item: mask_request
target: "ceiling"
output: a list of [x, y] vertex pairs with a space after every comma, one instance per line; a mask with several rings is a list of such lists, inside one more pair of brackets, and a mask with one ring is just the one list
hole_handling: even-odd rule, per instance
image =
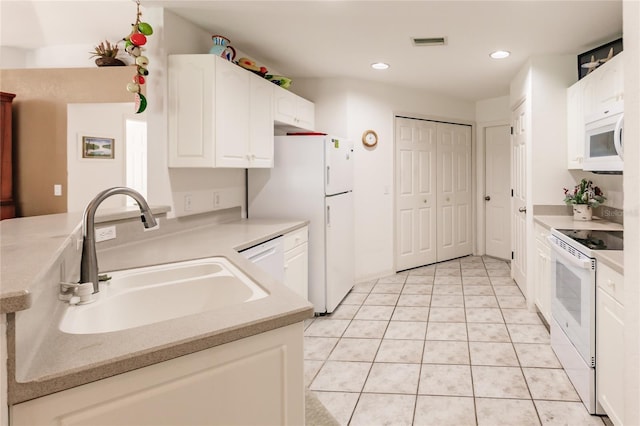
[[[293, 79], [305, 77], [346, 77], [377, 81], [392, 85], [421, 89], [471, 101], [506, 95], [512, 78], [529, 57], [548, 54], [576, 55], [620, 37], [622, 33], [622, 0], [512, 1], [346, 1], [336, 0], [314, 1], [169, 1], [141, 0], [143, 16], [146, 8], [163, 7], [213, 34], [222, 34], [231, 40], [231, 44], [257, 61]], [[135, 3], [131, 0], [86, 0], [62, 1], [0, 0], [0, 46], [34, 49], [63, 45], [94, 45], [103, 39], [116, 40], [128, 34], [129, 25], [135, 20]], [[414, 47], [411, 37], [446, 37], [447, 45], [431, 47]], [[488, 53], [498, 49], [512, 51], [511, 58], [500, 60], [492, 60]], [[372, 70], [369, 64], [379, 61], [388, 62], [392, 67], [383, 71]]]

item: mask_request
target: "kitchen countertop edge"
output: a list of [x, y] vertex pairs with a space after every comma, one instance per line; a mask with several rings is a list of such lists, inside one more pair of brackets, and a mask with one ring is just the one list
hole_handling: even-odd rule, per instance
[[[595, 217], [593, 221], [574, 221], [571, 216], [550, 216], [538, 215], [534, 217], [534, 221], [549, 230], [553, 228], [558, 229], [592, 229], [618, 231], [623, 231], [623, 225]], [[596, 259], [624, 276], [624, 250], [594, 250], [594, 254]]]

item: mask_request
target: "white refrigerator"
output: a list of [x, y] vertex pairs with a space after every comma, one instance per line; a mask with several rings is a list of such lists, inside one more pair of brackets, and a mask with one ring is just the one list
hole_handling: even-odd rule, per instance
[[247, 212], [249, 218], [309, 219], [309, 279], [308, 288], [309, 300], [314, 306], [316, 313], [332, 313], [353, 286], [355, 278], [354, 257], [353, 166], [353, 142], [336, 136], [314, 134], [314, 135], [275, 136], [274, 165], [273, 169], [248, 169], [247, 182]]

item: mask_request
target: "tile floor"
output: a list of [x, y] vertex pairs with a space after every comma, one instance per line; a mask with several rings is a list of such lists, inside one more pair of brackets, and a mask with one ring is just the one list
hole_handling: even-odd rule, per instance
[[358, 283], [333, 314], [307, 321], [305, 329], [305, 378], [308, 386], [342, 425], [512, 425], [604, 425], [604, 418], [589, 415], [551, 349], [547, 330], [536, 314], [527, 310], [524, 297], [509, 275], [509, 264], [496, 259], [471, 256], [401, 273], [369, 282]]

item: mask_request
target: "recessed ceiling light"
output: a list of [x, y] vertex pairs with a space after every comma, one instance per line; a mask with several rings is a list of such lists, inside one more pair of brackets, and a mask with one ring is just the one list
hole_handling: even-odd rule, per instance
[[378, 70], [384, 70], [389, 68], [389, 64], [381, 62], [377, 62], [377, 63], [370, 64], [372, 68]]
[[495, 51], [490, 54], [490, 57], [494, 59], [502, 59], [506, 58], [510, 56], [510, 52], [509, 51], [497, 50], [499, 51]]

